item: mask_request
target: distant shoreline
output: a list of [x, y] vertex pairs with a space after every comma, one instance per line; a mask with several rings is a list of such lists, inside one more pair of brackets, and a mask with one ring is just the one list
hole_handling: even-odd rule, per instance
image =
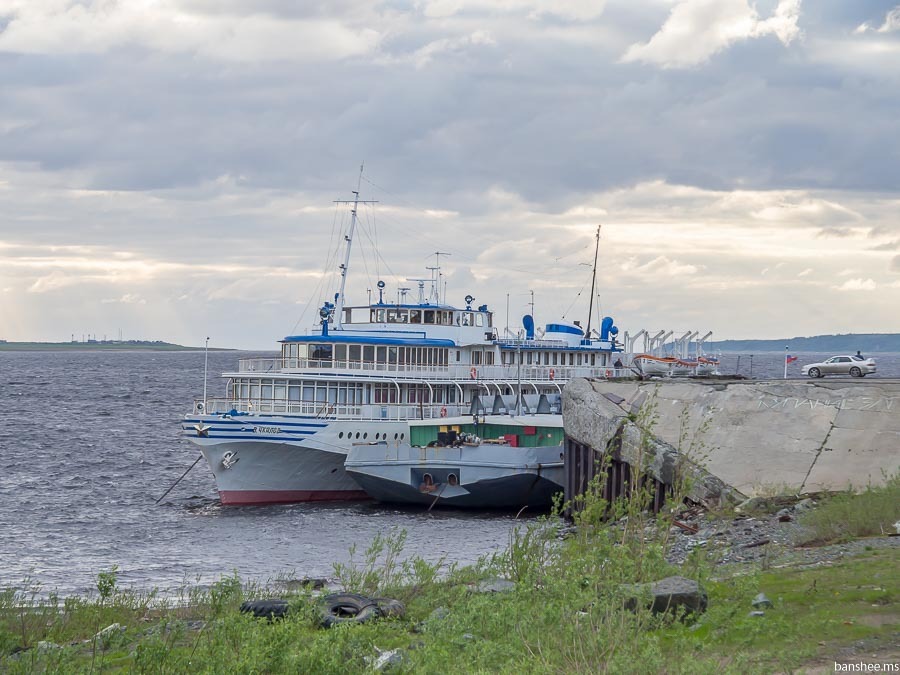
[[[132, 351], [136, 350], [145, 351], [203, 351], [205, 347], [193, 347], [158, 341], [133, 341], [115, 342], [0, 342], [0, 351]], [[218, 348], [210, 347], [209, 351], [236, 351], [229, 348]]]

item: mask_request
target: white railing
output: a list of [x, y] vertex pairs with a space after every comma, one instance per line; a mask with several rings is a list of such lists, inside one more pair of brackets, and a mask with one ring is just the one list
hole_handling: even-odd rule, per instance
[[499, 382], [513, 383], [520, 378], [523, 382], [562, 383], [577, 377], [600, 378], [632, 377], [631, 369], [582, 365], [523, 365], [519, 367], [513, 364], [501, 365], [469, 365], [455, 364], [447, 366], [431, 366], [411, 364], [389, 364], [365, 362], [300, 359], [264, 359], [244, 359], [239, 362], [239, 373], [259, 375], [313, 374], [324, 371], [330, 374], [366, 372], [381, 375], [388, 379], [411, 380]]
[[[323, 420], [384, 420], [403, 421], [413, 419], [435, 419], [469, 414], [470, 405], [446, 404], [373, 404], [351, 405], [314, 402], [299, 402], [279, 400], [260, 400], [207, 398], [205, 408], [205, 414], [245, 414], [249, 416], [275, 414], [305, 416]], [[204, 412], [203, 399], [196, 399], [194, 403], [193, 413], [200, 414]]]

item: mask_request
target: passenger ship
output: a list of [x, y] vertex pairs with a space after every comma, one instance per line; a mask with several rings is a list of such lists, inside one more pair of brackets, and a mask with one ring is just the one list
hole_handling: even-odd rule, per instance
[[610, 317], [603, 318], [599, 332], [568, 322], [549, 323], [543, 331], [536, 330], [532, 316], [525, 316], [523, 330], [513, 337], [499, 334], [492, 311], [484, 304], [476, 306], [471, 295], [460, 308], [447, 303], [442, 295], [440, 269], [434, 266], [429, 291], [420, 279], [415, 303], [400, 296], [395, 303], [384, 300], [385, 283], [378, 281], [378, 301], [361, 306], [347, 306], [344, 295], [359, 201], [355, 192], [339, 287], [333, 302], [322, 304], [317, 325], [305, 334], [284, 337], [278, 358], [240, 360], [237, 371], [226, 372], [226, 397], [195, 400], [194, 411], [183, 418], [182, 433], [199, 447], [214, 474], [222, 504], [261, 504], [365, 498], [366, 494], [344, 469], [345, 458], [355, 445], [409, 446], [410, 421], [470, 416], [480, 399], [497, 396], [518, 401], [536, 397], [548, 401], [551, 414], [560, 415], [560, 396], [566, 381], [576, 377], [611, 377], [626, 374], [613, 365], [622, 347], [615, 342], [618, 331]]

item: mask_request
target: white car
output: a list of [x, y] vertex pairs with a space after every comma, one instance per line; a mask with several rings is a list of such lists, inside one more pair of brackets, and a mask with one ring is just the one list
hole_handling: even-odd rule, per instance
[[828, 375], [849, 375], [855, 377], [863, 377], [876, 372], [876, 364], [874, 359], [870, 358], [866, 359], [860, 355], [842, 355], [832, 357], [821, 363], [815, 363], [803, 366], [802, 373], [812, 378], [818, 378]]

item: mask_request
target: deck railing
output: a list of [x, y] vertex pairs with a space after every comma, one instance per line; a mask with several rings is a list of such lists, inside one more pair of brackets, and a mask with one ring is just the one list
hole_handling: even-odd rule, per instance
[[280, 358], [262, 359], [240, 359], [238, 373], [243, 374], [266, 375], [307, 374], [314, 376], [320, 372], [331, 376], [344, 373], [355, 374], [362, 372], [382, 376], [386, 379], [409, 380], [426, 380], [495, 382], [515, 382], [519, 377], [523, 382], [562, 383], [577, 377], [604, 378], [627, 377], [633, 375], [630, 369], [601, 366], [577, 365], [551, 365], [523, 364], [520, 368], [515, 364], [430, 366], [414, 364], [389, 364], [365, 362]]
[[373, 404], [351, 405], [316, 402], [301, 402], [278, 400], [258, 400], [215, 398], [208, 398], [205, 403], [202, 399], [195, 399], [193, 411], [197, 414], [245, 414], [249, 416], [279, 414], [305, 416], [323, 420], [347, 419], [360, 420], [388, 420], [403, 421], [413, 419], [434, 419], [469, 415], [470, 405], [446, 404]]

